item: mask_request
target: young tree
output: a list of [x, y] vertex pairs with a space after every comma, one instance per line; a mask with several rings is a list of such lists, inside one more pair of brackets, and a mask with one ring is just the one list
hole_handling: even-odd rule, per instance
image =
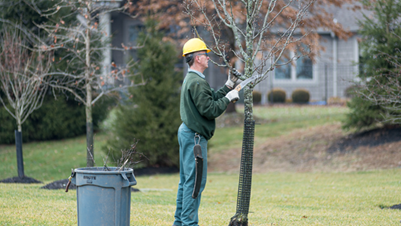
[[[57, 64], [66, 64], [66, 69], [53, 71], [47, 74], [52, 78], [49, 83], [52, 88], [58, 90], [71, 93], [78, 102], [82, 103], [85, 107], [86, 114], [87, 136], [87, 167], [94, 166], [93, 126], [92, 111], [92, 106], [102, 97], [115, 91], [119, 91], [126, 92], [128, 87], [142, 85], [143, 81], [136, 84], [128, 78], [132, 71], [126, 69], [134, 66], [134, 61], [127, 62], [127, 65], [117, 65], [113, 63], [105, 65], [103, 60], [111, 55], [111, 50], [124, 51], [139, 48], [138, 46], [134, 47], [129, 47], [122, 44], [122, 47], [114, 47], [110, 46], [109, 41], [111, 35], [107, 28], [109, 24], [108, 18], [111, 12], [118, 12], [125, 13], [131, 3], [130, 0], [121, 6], [119, 1], [75, 0], [60, 0], [52, 7], [45, 10], [39, 10], [34, 1], [30, 1], [31, 7], [37, 10], [42, 16], [47, 17], [57, 14], [60, 10], [69, 9], [71, 13], [60, 18], [55, 25], [51, 24], [38, 24], [38, 27], [46, 31], [51, 41], [42, 42], [41, 50], [62, 52], [59, 57], [53, 59]], [[70, 23], [66, 23], [66, 21], [74, 21]], [[76, 18], [76, 21], [70, 18]]]
[[[315, 2], [314, 0], [292, 0], [284, 1], [248, 0], [236, 1], [212, 0], [214, 14], [208, 14], [205, 0], [186, 1], [185, 11], [190, 17], [194, 24], [201, 24], [204, 30], [209, 32], [212, 42], [208, 47], [222, 60], [222, 64], [215, 62], [218, 66], [230, 67], [227, 55], [231, 51], [244, 65], [244, 73], [241, 77], [242, 81], [255, 74], [259, 75], [255, 81], [244, 87], [244, 108], [245, 120], [242, 156], [241, 162], [236, 214], [230, 219], [230, 225], [248, 225], [248, 217], [252, 178], [252, 169], [255, 122], [253, 116], [253, 106], [252, 93], [254, 86], [267, 77], [268, 73], [277, 66], [290, 63], [304, 54], [309, 54], [313, 47], [311, 43], [305, 42], [304, 38], [310, 34], [310, 30], [304, 27], [304, 23], [309, 20], [309, 11]], [[233, 49], [225, 42], [223, 34], [224, 26], [232, 30], [237, 49]], [[284, 53], [290, 49], [298, 53], [293, 57], [284, 58]]]
[[174, 45], [168, 42], [163, 42], [164, 33], [160, 32], [156, 27], [156, 20], [148, 18], [146, 22], [146, 32], [140, 33], [138, 41], [145, 46], [137, 51], [138, 63], [136, 67], [132, 69], [136, 71], [144, 77], [147, 81], [146, 85], [139, 87], [130, 89], [131, 98], [125, 103], [118, 107], [117, 116], [113, 124], [110, 138], [104, 148], [105, 152], [113, 155], [115, 159], [121, 155], [121, 151], [130, 146], [134, 138], [139, 141], [141, 145], [137, 147], [138, 152], [143, 153], [149, 160], [144, 164], [152, 166], [178, 166], [178, 156], [175, 151], [178, 149], [177, 130], [181, 122], [179, 115], [179, 99], [180, 81], [182, 77], [181, 71], [176, 71], [174, 66], [177, 61], [177, 52]]
[[399, 124], [399, 112], [400, 108], [399, 99], [399, 85], [400, 79], [399, 72], [399, 63], [401, 44], [401, 26], [399, 22], [401, 18], [400, 12], [401, 8], [401, 2], [394, 0], [384, 0], [372, 1], [364, 0], [362, 2], [365, 8], [373, 12], [373, 17], [365, 15], [363, 21], [360, 21], [362, 38], [360, 45], [362, 55], [361, 60], [360, 72], [358, 76], [362, 82], [361, 88], [354, 97], [347, 105], [351, 110], [347, 117], [344, 127], [360, 129], [376, 126], [379, 121], [385, 124]]
[[[81, 135], [86, 133], [85, 113], [85, 107], [81, 104], [77, 104], [71, 94], [67, 94], [47, 92], [46, 96], [43, 101], [41, 108], [32, 113], [24, 123], [24, 132], [23, 141], [58, 139]], [[30, 1], [12, 0], [0, 0], [0, 4], [2, 8], [0, 12], [0, 27], [5, 26], [11, 26], [19, 29], [24, 34], [26, 38], [34, 42], [38, 42], [37, 38], [44, 39], [48, 37], [47, 33], [40, 29], [35, 25], [44, 23], [54, 25], [60, 22], [60, 18], [64, 17], [64, 23], [69, 24], [77, 21], [76, 17], [69, 17], [70, 21], [65, 16], [71, 13], [69, 8], [60, 9], [58, 13], [49, 17], [42, 17], [38, 11], [33, 6]], [[107, 114], [106, 107], [115, 102], [112, 98], [108, 100], [103, 99], [94, 106], [93, 113], [94, 130], [100, 124], [99, 120], [104, 118]], [[3, 123], [0, 127], [0, 142], [5, 144], [15, 142], [14, 134], [7, 134], [7, 131], [14, 130], [14, 126], [10, 123]], [[38, 1], [34, 1], [37, 9], [47, 9], [55, 4], [55, 0], [42, 0]], [[66, 71], [68, 66], [66, 62], [52, 65], [52, 70], [57, 70]], [[8, 116], [4, 107], [0, 105], [0, 113], [4, 112], [3, 116], [0, 120], [8, 120], [13, 118]], [[53, 54], [56, 60], [65, 55], [62, 49], [56, 50]]]
[[36, 46], [25, 38], [17, 28], [11, 28], [3, 25], [3, 29], [0, 35], [0, 88], [4, 96], [0, 96], [0, 101], [6, 110], [16, 121], [18, 128], [15, 133], [18, 169], [18, 177], [22, 178], [25, 177], [23, 164], [22, 145], [22, 125], [32, 112], [41, 107], [45, 95], [47, 90], [46, 75], [50, 68], [51, 62], [51, 52], [44, 53], [32, 51]]

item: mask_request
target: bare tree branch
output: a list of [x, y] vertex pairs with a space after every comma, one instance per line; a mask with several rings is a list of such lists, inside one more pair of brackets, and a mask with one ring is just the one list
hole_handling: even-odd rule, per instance
[[[56, 65], [60, 64], [67, 65], [63, 70], [56, 69], [46, 74], [49, 79], [47, 83], [53, 90], [53, 94], [57, 90], [72, 94], [76, 100], [85, 106], [87, 130], [87, 146], [88, 150], [87, 161], [87, 166], [93, 166], [94, 162], [93, 139], [92, 106], [101, 98], [116, 91], [120, 92], [127, 93], [129, 87], [133, 87], [145, 84], [143, 77], [139, 76], [130, 70], [136, 63], [133, 59], [123, 65], [117, 65], [113, 62], [106, 62], [103, 60], [111, 55], [111, 50], [126, 51], [141, 48], [140, 43], [136, 46], [128, 46], [122, 43], [121, 47], [111, 46], [110, 41], [111, 35], [107, 28], [110, 24], [107, 18], [110, 18], [110, 12], [116, 12], [123, 13], [131, 17], [135, 17], [137, 15], [131, 15], [127, 10], [132, 4], [130, 0], [120, 5], [120, 1], [74, 0], [61, 0], [57, 2], [51, 7], [47, 9], [39, 9], [34, 0], [24, 0], [42, 16], [51, 18], [63, 9], [68, 9], [72, 12], [60, 17], [59, 21], [53, 24], [48, 23], [36, 25], [48, 34], [48, 40], [40, 40], [40, 47], [35, 51], [47, 51], [60, 53], [59, 59], [51, 59]], [[134, 82], [134, 78], [142, 80]]]
[[[17, 122], [18, 127], [18, 131], [22, 131], [22, 125], [30, 114], [35, 110], [41, 107], [45, 95], [48, 87], [46, 83], [47, 79], [46, 75], [50, 68], [51, 64], [52, 52], [45, 53], [40, 51], [36, 52], [29, 51], [28, 45], [35, 47], [36, 44], [28, 41], [22, 31], [15, 27], [4, 26], [1, 32], [0, 49], [0, 77], [1, 89], [6, 97], [5, 101], [0, 95], [0, 101], [4, 107]], [[12, 108], [11, 110], [8, 105]]]

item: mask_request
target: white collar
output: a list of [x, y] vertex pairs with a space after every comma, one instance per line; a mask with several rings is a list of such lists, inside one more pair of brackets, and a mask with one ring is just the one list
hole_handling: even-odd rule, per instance
[[201, 78], [205, 79], [205, 75], [204, 75], [200, 72], [192, 69], [188, 69], [188, 73], [191, 72], [193, 72], [200, 76]]

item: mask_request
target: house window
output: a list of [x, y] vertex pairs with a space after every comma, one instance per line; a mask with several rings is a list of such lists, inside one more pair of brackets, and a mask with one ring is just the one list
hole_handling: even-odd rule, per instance
[[291, 78], [291, 64], [287, 64], [285, 65], [279, 66], [275, 68], [275, 79], [284, 80], [290, 80]]
[[[139, 38], [139, 34], [144, 31], [144, 26], [142, 25], [130, 25], [128, 28], [128, 42], [130, 46], [135, 46], [139, 43], [137, 43], [137, 39]], [[134, 49], [129, 51], [130, 55], [133, 59], [137, 59], [137, 51]]]
[[[313, 80], [313, 65], [312, 61], [309, 56], [302, 56], [295, 61], [284, 65], [278, 66], [275, 69], [275, 74], [274, 78], [275, 80], [284, 81], [292, 81], [303, 80], [307, 81], [309, 80]], [[277, 64], [282, 64], [287, 63], [288, 60], [284, 57], [277, 62]], [[294, 52], [290, 52], [290, 57], [294, 57]], [[299, 54], [301, 54], [300, 51]]]
[[279, 59], [277, 63], [278, 65], [283, 64], [285, 65], [277, 66], [275, 69], [275, 79], [280, 80], [291, 80], [292, 74], [291, 76], [292, 68], [291, 63], [288, 63], [288, 52], [287, 51], [287, 56], [285, 55], [284, 55]]
[[303, 80], [309, 80], [313, 79], [313, 66], [312, 61], [308, 56], [304, 56], [296, 60], [296, 79]]
[[128, 31], [128, 41], [131, 45], [135, 45], [139, 36], [140, 32], [142, 32], [144, 28], [144, 26], [142, 25], [130, 25]]

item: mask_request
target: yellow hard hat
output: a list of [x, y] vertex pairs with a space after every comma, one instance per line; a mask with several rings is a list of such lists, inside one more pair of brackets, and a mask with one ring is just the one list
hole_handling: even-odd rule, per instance
[[206, 51], [208, 54], [210, 51], [206, 45], [201, 39], [197, 38], [192, 38], [185, 43], [183, 47], [183, 55], [181, 56], [185, 56], [187, 54], [196, 52], [201, 51]]

